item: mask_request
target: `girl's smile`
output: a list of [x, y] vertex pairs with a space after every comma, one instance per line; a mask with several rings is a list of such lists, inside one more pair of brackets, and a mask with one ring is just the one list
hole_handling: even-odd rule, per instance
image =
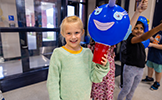
[[70, 42], [75, 43], [79, 40], [72, 41], [71, 39]]

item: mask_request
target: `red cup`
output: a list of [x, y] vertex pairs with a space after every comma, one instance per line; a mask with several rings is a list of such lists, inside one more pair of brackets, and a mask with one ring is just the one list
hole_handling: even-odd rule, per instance
[[97, 43], [96, 41], [95, 46], [95, 48], [93, 56], [93, 62], [100, 64], [101, 64], [102, 58], [103, 57], [105, 56], [103, 55], [108, 53], [109, 46], [101, 43]]

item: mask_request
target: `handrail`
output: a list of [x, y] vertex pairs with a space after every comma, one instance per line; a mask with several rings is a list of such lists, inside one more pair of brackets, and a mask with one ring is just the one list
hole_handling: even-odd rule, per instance
[[47, 28], [33, 27], [0, 27], [0, 32], [41, 32], [54, 31], [60, 31], [60, 28]]

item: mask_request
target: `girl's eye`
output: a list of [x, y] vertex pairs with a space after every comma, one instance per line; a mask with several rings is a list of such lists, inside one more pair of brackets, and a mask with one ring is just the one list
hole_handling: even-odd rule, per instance
[[98, 8], [96, 9], [94, 14], [97, 15], [101, 13], [102, 9], [103, 8]]
[[72, 33], [66, 33], [70, 35]]
[[141, 28], [139, 29], [143, 30], [145, 29]]
[[133, 29], [138, 30], [138, 28], [136, 27]]
[[75, 32], [75, 34], [79, 34], [79, 32]]
[[120, 12], [115, 12], [113, 16], [116, 20], [122, 20], [123, 16]]

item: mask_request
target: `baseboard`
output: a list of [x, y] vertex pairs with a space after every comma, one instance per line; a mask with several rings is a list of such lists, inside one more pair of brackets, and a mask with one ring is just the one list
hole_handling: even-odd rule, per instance
[[25, 73], [9, 76], [4, 78], [0, 80], [0, 88], [2, 92], [6, 92], [11, 90], [23, 87], [29, 85], [43, 81], [45, 81], [47, 78], [48, 71], [48, 67], [44, 68], [42, 68], [32, 71], [30, 71]]

